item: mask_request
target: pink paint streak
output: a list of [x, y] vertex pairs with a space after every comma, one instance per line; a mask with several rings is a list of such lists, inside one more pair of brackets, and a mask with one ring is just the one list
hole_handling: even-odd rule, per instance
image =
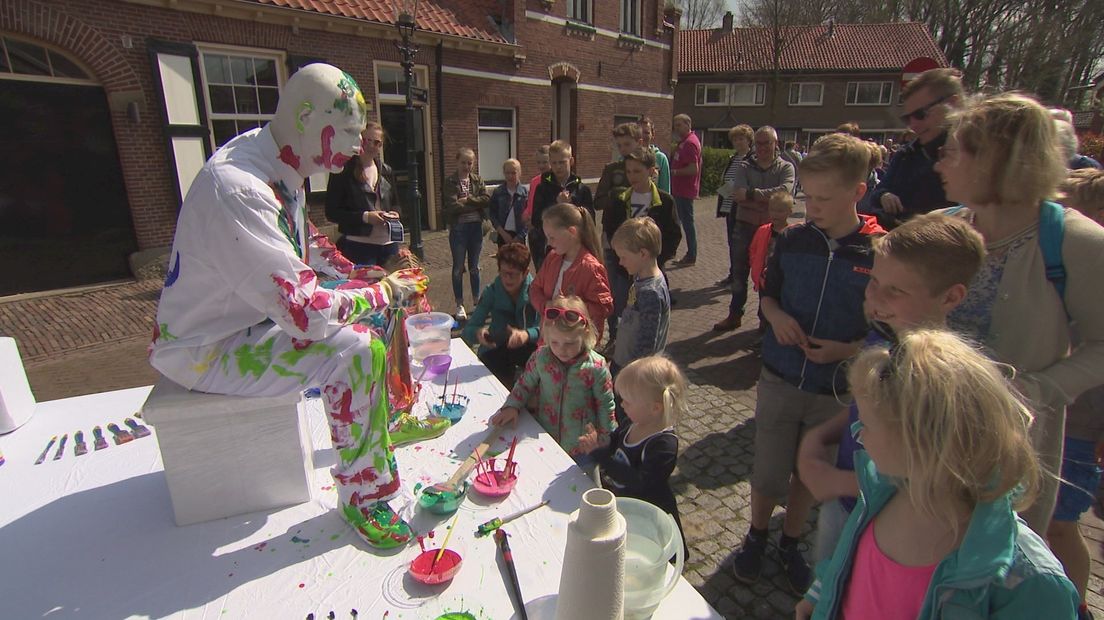
[[332, 140], [335, 134], [333, 126], [328, 125], [322, 130], [320, 138], [321, 142], [321, 155], [313, 157], [314, 164], [320, 165], [326, 169], [332, 169], [333, 163]]
[[298, 170], [300, 166], [301, 160], [294, 152], [290, 145], [285, 145], [280, 149], [279, 159], [286, 164], [294, 169]]

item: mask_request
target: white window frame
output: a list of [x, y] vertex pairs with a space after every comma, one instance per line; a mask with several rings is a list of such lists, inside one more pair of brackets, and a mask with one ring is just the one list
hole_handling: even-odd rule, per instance
[[[396, 69], [402, 74], [402, 65], [396, 62], [378, 61], [373, 61], [373, 87], [372, 91], [375, 93], [377, 103], [405, 103], [405, 93], [396, 94], [392, 93], [381, 93], [379, 89], [380, 84], [379, 79], [380, 69]], [[413, 74], [414, 78], [414, 86], [422, 88], [428, 88], [428, 69], [426, 65], [415, 65]], [[417, 101], [414, 106], [420, 105]]]
[[[814, 106], [820, 106], [823, 104], [824, 86], [823, 82], [792, 82], [790, 86], [788, 101], [788, 105], [793, 107]], [[819, 87], [819, 95], [816, 101], [803, 101], [802, 98], [803, 91], [810, 86], [815, 86]], [[796, 102], [795, 99], [795, 88], [796, 90]]]
[[[81, 61], [69, 53], [56, 47], [9, 32], [0, 32], [0, 55], [7, 55], [8, 51], [3, 43], [2, 39], [14, 40], [37, 47], [42, 48], [47, 52], [47, 62], [51, 64], [51, 75], [47, 76], [16, 73], [10, 71], [10, 58], [8, 61], [9, 71], [0, 71], [0, 80], [7, 80], [75, 85], [101, 85], [95, 78], [95, 74]], [[52, 59], [51, 55], [61, 56], [81, 70], [86, 74], [87, 78], [58, 77], [53, 75]]]
[[[509, 133], [509, 153], [507, 158], [517, 158], [517, 108], [498, 106], [478, 106], [476, 110], [477, 138], [477, 152], [480, 158], [483, 151], [480, 141], [484, 132], [492, 133]], [[499, 126], [484, 126], [480, 124], [479, 116], [480, 110], [508, 110], [511, 114], [512, 125], [508, 128]], [[496, 185], [504, 182], [502, 167], [504, 160], [499, 162], [488, 171], [480, 164], [478, 172], [482, 179], [489, 185]]]
[[[852, 81], [847, 83], [845, 94], [845, 105], [850, 106], [863, 106], [867, 107], [886, 106], [892, 105], [894, 92], [893, 86], [893, 82], [888, 80], [878, 80], [874, 81]], [[859, 89], [863, 86], [872, 84], [880, 85], [880, 94], [879, 101], [875, 103], [858, 103], [858, 95]], [[855, 101], [851, 101], [851, 94], [852, 86], [854, 86], [855, 97]]]
[[[729, 85], [722, 83], [698, 83], [695, 89], [695, 106], [700, 107], [722, 107], [728, 105], [729, 97]], [[721, 101], [709, 103], [707, 94], [710, 89], [719, 89], [721, 94]]]
[[[729, 104], [734, 107], [760, 107], [765, 105], [766, 82], [738, 82], [730, 85], [729, 94]], [[735, 92], [737, 87], [750, 86], [754, 87], [753, 102], [736, 101]]]
[[230, 56], [257, 58], [273, 61], [276, 71], [278, 96], [281, 92], [287, 80], [286, 53], [276, 50], [220, 45], [196, 44], [201, 81], [199, 85], [207, 112], [208, 129], [210, 130], [210, 142], [213, 150], [219, 147], [216, 141], [214, 126], [215, 121], [225, 120], [242, 121], [260, 121], [267, 122], [273, 118], [275, 114], [249, 114], [214, 112], [212, 107], [209, 88], [210, 82], [207, 75], [205, 57], [209, 55]]
[[593, 25], [594, 21], [593, 8], [593, 0], [566, 0], [567, 8], [567, 19], [569, 20]]
[[639, 37], [642, 36], [642, 31], [643, 11], [642, 0], [621, 0], [620, 32]]

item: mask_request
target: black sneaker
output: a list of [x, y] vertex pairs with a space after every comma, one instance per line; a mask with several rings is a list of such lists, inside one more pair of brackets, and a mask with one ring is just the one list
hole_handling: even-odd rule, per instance
[[810, 567], [797, 545], [779, 546], [778, 553], [783, 569], [787, 584], [794, 594], [800, 596], [804, 595], [810, 584], [812, 575]]
[[743, 583], [752, 584], [758, 582], [762, 572], [763, 559], [767, 544], [766, 538], [756, 539], [749, 534], [745, 538], [743, 544], [733, 559], [733, 569], [735, 578]]

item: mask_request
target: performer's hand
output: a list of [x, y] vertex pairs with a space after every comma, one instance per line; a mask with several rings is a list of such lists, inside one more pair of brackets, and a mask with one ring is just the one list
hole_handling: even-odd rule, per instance
[[503, 407], [490, 418], [490, 423], [495, 426], [500, 426], [512, 425], [516, 426], [519, 413], [519, 409], [512, 407]]
[[396, 307], [404, 305], [417, 291], [415, 283], [408, 279], [402, 277], [401, 272], [396, 272], [388, 275], [383, 279], [383, 283], [387, 288], [389, 296], [389, 302], [392, 307]]

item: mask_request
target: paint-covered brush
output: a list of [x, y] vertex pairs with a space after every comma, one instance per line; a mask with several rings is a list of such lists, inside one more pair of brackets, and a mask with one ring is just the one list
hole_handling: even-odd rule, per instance
[[94, 450], [98, 451], [110, 447], [104, 437], [102, 429], [100, 426], [95, 426], [92, 431], [94, 440]]
[[519, 511], [504, 517], [497, 517], [480, 525], [475, 533], [477, 537], [488, 535], [499, 529], [505, 524], [517, 519], [548, 504], [549, 500], [545, 500], [537, 504], [523, 509]]
[[57, 436], [55, 434], [50, 440], [47, 445], [39, 456], [34, 463], [35, 465], [42, 464], [45, 460], [50, 450], [57, 440]]
[[116, 445], [120, 445], [134, 440], [134, 436], [129, 433], [129, 432], [122, 429], [115, 423], [108, 423], [107, 428], [113, 435]]
[[144, 425], [140, 424], [132, 418], [127, 417], [124, 422], [131, 430], [135, 438], [141, 438], [149, 436], [152, 432]]
[[456, 529], [457, 524], [460, 514], [458, 513], [454, 518], [444, 539], [441, 547], [435, 556], [430, 568], [431, 573], [434, 567], [444, 554], [447, 548], [447, 546], [452, 535]]
[[84, 437], [83, 431], [78, 430], [74, 435], [74, 456], [78, 457], [86, 454], [88, 450]]
[[513, 477], [515, 467], [514, 456], [515, 451], [518, 439], [516, 435], [515, 435], [511, 443], [504, 471], [507, 478]]
[[58, 460], [62, 458], [64, 451], [68, 438], [68, 434], [63, 434], [54, 455], [52, 460]]
[[509, 578], [509, 584], [520, 620], [528, 620], [522, 593], [511, 548], [508, 541], [508, 536], [505, 531], [500, 529], [495, 532], [494, 536], [500, 547]]

